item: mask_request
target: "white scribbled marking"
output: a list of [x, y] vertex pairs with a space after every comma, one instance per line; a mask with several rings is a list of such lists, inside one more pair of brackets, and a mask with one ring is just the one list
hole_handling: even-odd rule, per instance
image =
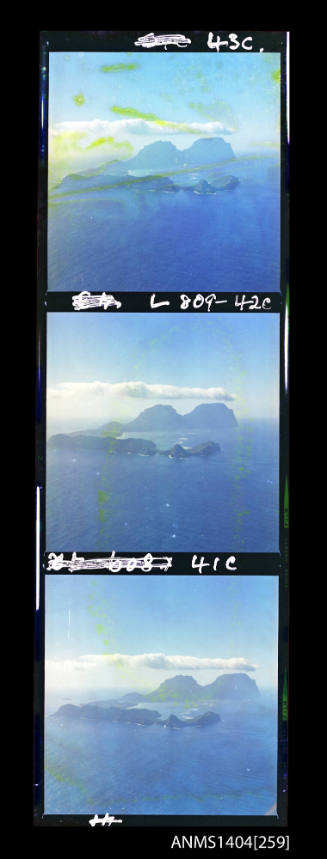
[[93, 818], [89, 820], [89, 824], [93, 827], [99, 824], [103, 826], [108, 825], [109, 827], [113, 823], [123, 823], [122, 819], [116, 819], [115, 816], [111, 816], [107, 813], [105, 814], [103, 818], [99, 818], [97, 814], [95, 814]]
[[156, 293], [155, 293], [151, 295], [150, 301], [150, 305], [151, 309], [155, 309], [162, 306], [166, 305], [170, 305], [170, 301], [163, 301], [155, 303]]
[[62, 553], [57, 555], [53, 552], [49, 553], [47, 570], [58, 571], [65, 568], [70, 572], [74, 572], [85, 569], [86, 570], [107, 569], [112, 572], [120, 572], [123, 568], [128, 572], [138, 569], [144, 572], [149, 572], [153, 569], [160, 569], [166, 572], [172, 567], [172, 557], [165, 556], [161, 557], [155, 557], [148, 553], [143, 557], [139, 558], [122, 558], [116, 557], [115, 551], [112, 551], [110, 557], [86, 559], [83, 557], [78, 557], [76, 552], [72, 553], [71, 560], [65, 560]]
[[179, 47], [185, 47], [189, 44], [191, 44], [191, 40], [183, 35], [178, 34], [168, 35], [159, 35], [155, 36], [154, 33], [150, 33], [145, 36], [139, 38], [135, 43], [134, 41], [135, 46], [141, 46], [146, 48], [150, 48], [158, 46], [164, 46], [165, 51], [167, 49], [167, 45], [175, 45]]
[[[252, 36], [248, 36], [243, 39], [242, 42], [239, 42], [237, 33], [229, 33], [228, 40], [222, 40], [220, 36], [217, 36], [216, 42], [213, 41], [213, 33], [209, 32], [208, 36], [207, 45], [209, 49], [216, 49], [219, 53], [221, 46], [226, 46], [228, 50], [236, 51], [241, 46], [242, 49], [246, 51], [253, 51], [252, 42]], [[246, 43], [248, 42], [252, 43], [248, 46]]]
[[[195, 554], [192, 559], [192, 569], [198, 569], [199, 574], [202, 574], [204, 567], [210, 567], [210, 563], [205, 561], [205, 557], [201, 556], [200, 560], [198, 562], [198, 556]], [[233, 566], [236, 562], [236, 557], [232, 555], [227, 558], [225, 565], [225, 569], [229, 571], [233, 572], [237, 570], [237, 565]], [[219, 556], [216, 556], [213, 563], [213, 569], [215, 573], [221, 560]]]
[[232, 571], [236, 571], [237, 569], [237, 567], [232, 565], [235, 564], [236, 559], [235, 556], [230, 556], [227, 560], [225, 565], [227, 570]]
[[93, 295], [87, 291], [83, 291], [72, 298], [73, 308], [78, 311], [92, 308], [103, 307], [105, 311], [110, 307], [116, 307], [117, 309], [121, 308], [122, 304], [114, 298], [114, 295], [104, 293], [97, 295]]
[[217, 304], [227, 303], [229, 299], [222, 300], [216, 299], [216, 295], [217, 294], [213, 293], [205, 297], [201, 294], [197, 294], [195, 298], [193, 299], [186, 294], [181, 294], [180, 297], [181, 302], [180, 309], [182, 310], [187, 309], [192, 301], [192, 306], [196, 309], [200, 309], [204, 303], [206, 303], [208, 312], [210, 312], [212, 303]]

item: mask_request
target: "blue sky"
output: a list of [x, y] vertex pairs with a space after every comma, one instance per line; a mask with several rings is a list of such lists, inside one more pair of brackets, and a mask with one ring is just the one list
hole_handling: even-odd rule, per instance
[[130, 420], [144, 409], [160, 403], [172, 405], [179, 413], [186, 413], [202, 402], [225, 402], [239, 418], [277, 418], [279, 405], [279, 314], [260, 316], [245, 314], [200, 315], [194, 314], [119, 314], [83, 316], [79, 314], [51, 313], [48, 317], [47, 394], [48, 433], [96, 427], [112, 419]]
[[49, 94], [50, 184], [68, 173], [96, 166], [116, 158], [130, 158], [145, 145], [158, 140], [169, 140], [182, 150], [201, 137], [220, 136], [229, 141], [236, 154], [279, 146], [280, 86], [279, 80], [280, 54], [264, 53], [190, 53], [165, 52], [153, 54], [135, 52], [125, 53], [60, 52], [50, 53]]
[[181, 674], [191, 674], [201, 685], [211, 682], [220, 674], [232, 671], [244, 671], [254, 678], [261, 689], [277, 687], [278, 602], [278, 577], [262, 576], [100, 576], [46, 576], [46, 682], [48, 690], [61, 689], [77, 693], [90, 689], [155, 689], [165, 678]]

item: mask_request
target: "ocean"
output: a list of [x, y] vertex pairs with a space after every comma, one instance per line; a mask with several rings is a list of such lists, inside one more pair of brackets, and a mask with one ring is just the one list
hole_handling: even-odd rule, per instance
[[[149, 191], [139, 183], [136, 190], [131, 187], [63, 192], [60, 186], [50, 193], [48, 223], [48, 289], [60, 291], [141, 291], [215, 292], [226, 291], [259, 292], [280, 291], [280, 196], [278, 159], [271, 157], [238, 159], [220, 167], [217, 173], [232, 174], [241, 181], [233, 190], [211, 195], [197, 195], [181, 189], [177, 192]], [[170, 177], [177, 182], [187, 182], [184, 173]], [[204, 170], [196, 174], [199, 181], [211, 175]]]
[[[276, 696], [263, 692], [258, 703], [233, 705], [216, 703], [214, 708], [221, 716], [221, 722], [200, 728], [190, 726], [181, 730], [157, 725], [147, 726], [51, 717], [57, 708], [68, 701], [59, 695], [49, 703], [45, 722], [45, 814], [103, 814], [107, 812], [117, 815], [264, 815], [270, 813], [276, 801], [277, 781], [277, 729]], [[150, 704], [166, 718], [166, 710], [180, 716], [186, 705]], [[93, 689], [87, 701], [110, 697], [102, 690], [97, 696]], [[76, 694], [71, 699], [74, 704], [82, 703]], [[200, 708], [192, 710], [191, 715], [200, 714]]]
[[188, 448], [208, 440], [220, 443], [221, 451], [206, 458], [192, 457], [177, 461], [161, 455], [108, 454], [104, 451], [48, 449], [46, 487], [46, 551], [82, 551], [165, 552], [275, 552], [279, 551], [279, 479], [278, 475], [279, 443], [277, 422], [253, 420], [241, 422], [235, 428], [207, 433], [200, 431], [157, 433], [128, 433], [128, 437], [150, 438], [161, 449], [170, 449], [176, 442]]

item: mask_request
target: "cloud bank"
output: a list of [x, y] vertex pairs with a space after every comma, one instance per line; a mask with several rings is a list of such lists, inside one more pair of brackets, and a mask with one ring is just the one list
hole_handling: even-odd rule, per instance
[[153, 119], [145, 119], [141, 116], [127, 117], [117, 120], [103, 120], [99, 119], [89, 120], [64, 121], [56, 124], [50, 128], [50, 140], [56, 136], [78, 134], [80, 138], [80, 145], [82, 149], [88, 146], [100, 137], [109, 137], [120, 140], [131, 135], [157, 136], [179, 134], [183, 133], [207, 136], [224, 135], [232, 134], [235, 130], [232, 126], [217, 120], [202, 122], [198, 121], [190, 122], [177, 122], [166, 120], [161, 120], [153, 115]]
[[123, 668], [136, 669], [147, 668], [174, 671], [185, 670], [192, 671], [213, 669], [219, 671], [234, 671], [253, 672], [259, 667], [243, 657], [224, 658], [212, 657], [199, 657], [183, 655], [167, 655], [163, 653], [149, 653], [134, 655], [115, 653], [106, 655], [85, 655], [80, 658], [80, 665], [90, 667], [107, 663], [115, 667]]
[[140, 381], [113, 383], [96, 381], [92, 382], [63, 382], [48, 388], [48, 400], [70, 400], [76, 398], [105, 398], [112, 399], [123, 397], [150, 399], [158, 400], [165, 399], [173, 400], [178, 399], [189, 399], [230, 402], [235, 400], [236, 396], [228, 392], [222, 387], [211, 387], [207, 388], [167, 385], [150, 384]]
[[[250, 673], [255, 671], [260, 667], [243, 657], [222, 658], [218, 657], [197, 657], [190, 655], [169, 655], [162, 653], [125, 654], [117, 653], [99, 654], [83, 655], [75, 659], [54, 660], [46, 659], [46, 670], [47, 682], [51, 684], [51, 679], [60, 681], [69, 678], [74, 682], [80, 682], [83, 676], [87, 681], [91, 678], [107, 682], [108, 676], [108, 671], [113, 671], [116, 676], [122, 677], [122, 671], [131, 681], [133, 672], [137, 673], [139, 679], [147, 676], [146, 671], [151, 670], [173, 674], [180, 672], [214, 671], [215, 673], [224, 672], [243, 672]], [[161, 678], [166, 676], [160, 673], [160, 679], [152, 682], [161, 682]]]

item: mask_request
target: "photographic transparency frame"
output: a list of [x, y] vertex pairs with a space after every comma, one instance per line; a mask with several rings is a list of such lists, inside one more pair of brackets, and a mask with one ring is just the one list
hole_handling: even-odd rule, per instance
[[[166, 847], [199, 846], [198, 837], [204, 846], [226, 847], [228, 837], [255, 838], [272, 837], [271, 846], [287, 848], [289, 819], [287, 811], [288, 661], [287, 639], [288, 629], [288, 329], [289, 322], [287, 170], [288, 166], [288, 33], [276, 31], [216, 32], [182, 30], [183, 39], [151, 44], [144, 42], [146, 31], [45, 31], [40, 34], [40, 77], [38, 235], [38, 388], [36, 434], [37, 457], [36, 494], [37, 545], [36, 550], [35, 645], [35, 791], [34, 824], [38, 827], [90, 828], [91, 814], [47, 814], [44, 809], [44, 738], [45, 696], [44, 671], [47, 625], [45, 602], [47, 584], [63, 577], [98, 577], [110, 580], [123, 575], [126, 580], [136, 575], [148, 576], [205, 577], [277, 577], [278, 583], [278, 765], [276, 814], [267, 815], [131, 815], [118, 812], [124, 823], [120, 827], [99, 818], [94, 827], [97, 831], [110, 825], [110, 839], [116, 843], [151, 841], [161, 831]], [[46, 465], [47, 336], [49, 318], [54, 314], [87, 316], [145, 314], [155, 317], [163, 314], [208, 319], [214, 314], [223, 319], [226, 314], [261, 318], [270, 314], [279, 318], [279, 538], [275, 552], [238, 552], [232, 544], [229, 551], [197, 549], [190, 545], [190, 551], [158, 553], [156, 545], [147, 547], [147, 552], [131, 551], [122, 545], [108, 547], [108, 551], [85, 551], [84, 545], [77, 545], [67, 552], [60, 544], [49, 550], [46, 541]], [[239, 65], [241, 79], [249, 57], [256, 74], [261, 59], [272, 57], [278, 64], [266, 65], [278, 90], [280, 123], [278, 169], [279, 189], [278, 234], [280, 253], [274, 249], [278, 278], [271, 289], [270, 273], [263, 279], [262, 269], [250, 290], [251, 266], [244, 279], [226, 281], [233, 288], [225, 289], [226, 277], [208, 283], [206, 273], [182, 288], [177, 283], [166, 290], [164, 278], [131, 287], [131, 275], [122, 276], [123, 269], [102, 284], [101, 276], [90, 279], [90, 270], [74, 279], [61, 272], [57, 279], [51, 273], [50, 201], [56, 218], [62, 205], [49, 186], [49, 168], [52, 156], [49, 147], [49, 120], [51, 116], [51, 60], [70, 55], [74, 62], [80, 54], [91, 58], [90, 67], [93, 75], [95, 60], [101, 53], [106, 71], [102, 75], [114, 78], [112, 101], [115, 107], [114, 116], [149, 126], [156, 142], [159, 128], [186, 135], [185, 124], [190, 123], [190, 107], [182, 121], [184, 128], [167, 128], [179, 123], [176, 117], [159, 116], [160, 110], [134, 108], [126, 101], [125, 84], [116, 81], [126, 73], [119, 66], [158, 65], [164, 69], [165, 58], [174, 56], [183, 91], [182, 65], [191, 53], [199, 90], [194, 89], [193, 105], [197, 105], [197, 121], [203, 112], [205, 99], [210, 106], [215, 100], [202, 71], [206, 64], [221, 64], [222, 74], [235, 63]], [[236, 188], [214, 188], [205, 160], [204, 183], [191, 194], [180, 182], [180, 176], [190, 172], [190, 165], [178, 167], [177, 190], [169, 194], [160, 187], [158, 195], [167, 194], [165, 206], [174, 196], [202, 203], [230, 199]], [[92, 157], [113, 136], [108, 125], [102, 133], [86, 139]], [[75, 87], [70, 97], [74, 114], [84, 110], [85, 93]], [[233, 119], [227, 109], [216, 105], [217, 116], [214, 133]], [[138, 212], [144, 212], [143, 175], [132, 177], [134, 185], [142, 185], [141, 202], [139, 188], [131, 190], [137, 197]], [[101, 162], [78, 162], [82, 172], [100, 171]], [[58, 257], [68, 260], [71, 253], [60, 242]], [[151, 188], [151, 177], [146, 194], [153, 199], [159, 189]], [[82, 227], [77, 221], [77, 242], [83, 244]], [[164, 178], [171, 180], [172, 172], [165, 166]], [[94, 807], [93, 814], [104, 819], [104, 814]], [[123, 102], [116, 105], [119, 87]], [[124, 210], [124, 202], [119, 198], [116, 205]], [[58, 124], [68, 122], [67, 118], [58, 117]], [[181, 231], [187, 215], [183, 209]], [[286, 839], [283, 844], [275, 840], [280, 836]], [[65, 181], [65, 172], [57, 181]], [[156, 175], [152, 166], [149, 177]], [[210, 115], [205, 122], [215, 122]]]

